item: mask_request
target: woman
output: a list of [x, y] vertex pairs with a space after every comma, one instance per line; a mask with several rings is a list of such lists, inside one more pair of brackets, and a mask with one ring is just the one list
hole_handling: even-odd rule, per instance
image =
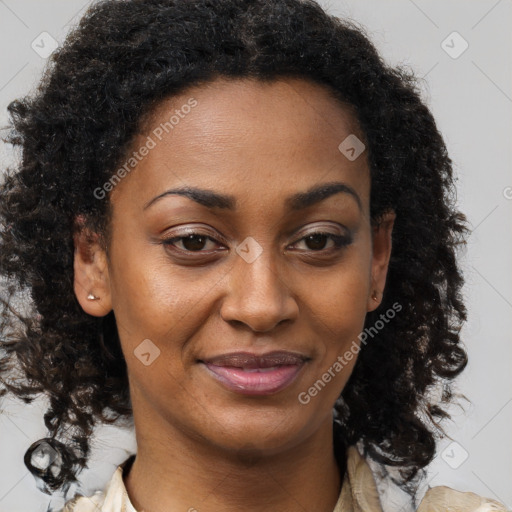
[[[6, 389], [27, 400], [40, 391], [49, 394], [50, 406], [45, 419], [50, 434], [27, 450], [25, 461], [47, 492], [68, 490], [87, 461], [93, 425], [133, 417], [138, 452], [119, 466], [106, 487], [93, 495], [69, 499], [64, 511], [255, 510], [382, 511], [382, 504], [368, 460], [399, 469], [399, 483], [410, 495], [409, 510], [506, 510], [496, 502], [443, 487], [430, 489], [418, 505], [423, 468], [433, 459], [440, 422], [452, 397], [449, 383], [467, 364], [458, 333], [466, 315], [456, 251], [467, 233], [466, 220], [451, 202], [453, 168], [429, 109], [421, 102], [412, 74], [385, 65], [359, 27], [327, 15], [316, 3], [306, 0], [132, 0], [101, 2], [91, 7], [53, 59], [36, 95], [10, 104], [13, 126], [10, 142], [23, 148], [21, 167], [8, 173], [1, 190], [2, 243], [0, 271], [13, 282], [4, 305], [3, 382]], [[32, 316], [13, 315], [17, 288], [29, 289], [35, 310]], [[18, 359], [26, 380], [18, 385], [6, 376]], [[432, 399], [434, 389], [442, 389], [441, 401]]]

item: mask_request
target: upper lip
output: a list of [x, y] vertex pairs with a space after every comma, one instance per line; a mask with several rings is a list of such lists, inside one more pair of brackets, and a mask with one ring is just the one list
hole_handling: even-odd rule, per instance
[[248, 352], [237, 352], [224, 354], [210, 358], [200, 360], [202, 362], [218, 366], [227, 366], [251, 369], [258, 368], [268, 368], [280, 365], [298, 365], [303, 363], [309, 358], [299, 353], [286, 351], [273, 351], [262, 354], [256, 354]]

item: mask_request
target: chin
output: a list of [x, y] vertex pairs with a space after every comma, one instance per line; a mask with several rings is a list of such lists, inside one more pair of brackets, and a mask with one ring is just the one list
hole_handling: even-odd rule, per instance
[[254, 457], [258, 454], [272, 455], [281, 452], [298, 444], [306, 437], [305, 433], [309, 430], [307, 420], [294, 417], [284, 411], [280, 414], [273, 414], [268, 411], [247, 410], [247, 412], [229, 413], [215, 419], [213, 425], [217, 424], [219, 428], [212, 432], [210, 438], [213, 443], [224, 450], [250, 454]]

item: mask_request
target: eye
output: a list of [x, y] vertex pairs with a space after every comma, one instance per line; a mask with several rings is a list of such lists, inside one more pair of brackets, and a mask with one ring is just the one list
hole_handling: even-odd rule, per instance
[[[208, 252], [208, 250], [204, 250], [205, 246], [208, 241], [217, 242], [213, 238], [207, 235], [201, 233], [191, 232], [184, 236], [168, 238], [163, 240], [162, 243], [165, 247], [172, 246], [183, 252]], [[182, 247], [177, 247], [177, 244], [181, 244]]]
[[[302, 242], [306, 244], [308, 249], [314, 252], [337, 250], [349, 245], [352, 241], [350, 237], [322, 231], [318, 231], [316, 232], [312, 232], [300, 239], [297, 243]], [[331, 247], [324, 247], [330, 238], [332, 242]]]

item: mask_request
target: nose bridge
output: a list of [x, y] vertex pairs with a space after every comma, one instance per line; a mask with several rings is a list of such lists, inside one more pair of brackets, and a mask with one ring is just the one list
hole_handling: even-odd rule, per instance
[[279, 271], [281, 266], [277, 260], [278, 256], [275, 251], [268, 247], [263, 248], [255, 239], [249, 237], [237, 247], [235, 263], [230, 273], [230, 291], [223, 304], [222, 313], [224, 320], [243, 322], [254, 330], [263, 331], [269, 330], [285, 319], [289, 319], [294, 311], [289, 287], [285, 282]]

